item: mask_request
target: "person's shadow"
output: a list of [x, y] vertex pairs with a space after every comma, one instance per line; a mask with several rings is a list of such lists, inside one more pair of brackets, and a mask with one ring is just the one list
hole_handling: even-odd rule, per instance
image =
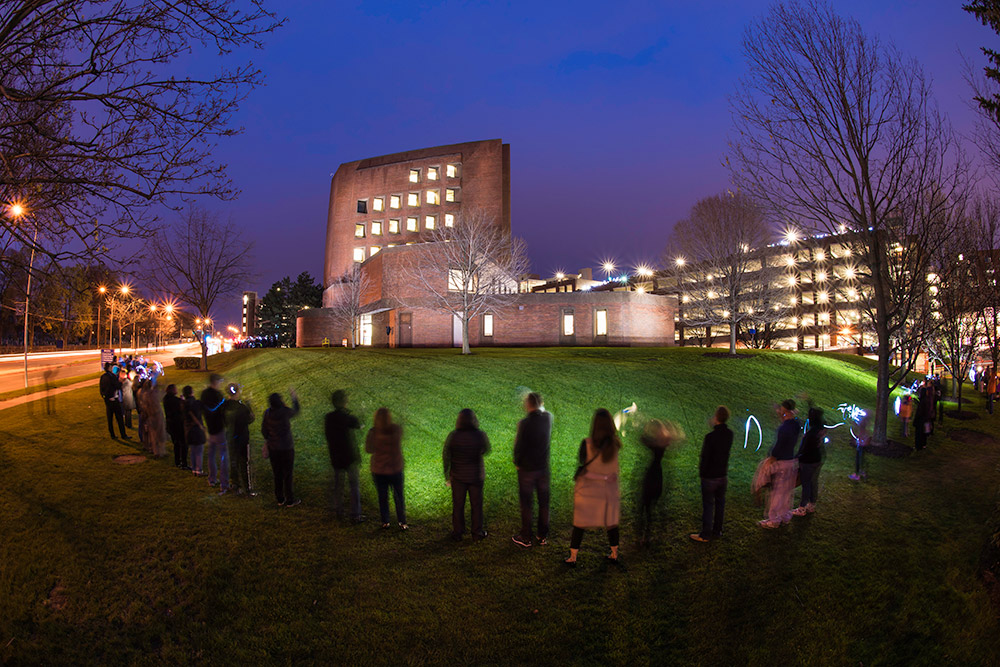
[[55, 401], [55, 397], [52, 392], [53, 388], [53, 380], [55, 373], [55, 369], [51, 368], [43, 372], [44, 390], [44, 399], [45, 415], [54, 415], [56, 412]]

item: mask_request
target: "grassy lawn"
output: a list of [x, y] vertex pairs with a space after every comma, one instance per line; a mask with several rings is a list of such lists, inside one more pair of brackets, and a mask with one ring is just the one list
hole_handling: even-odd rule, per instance
[[[467, 359], [451, 350], [244, 350], [213, 358], [214, 368], [245, 385], [260, 416], [268, 392], [298, 388], [304, 412], [293, 424], [296, 437], [296, 489], [305, 504], [289, 510], [275, 507], [267, 461], [256, 461], [259, 498], [217, 497], [204, 481], [175, 470], [171, 459], [118, 467], [110, 458], [134, 449], [108, 440], [96, 387], [62, 394], [55, 419], [23, 405], [2, 412], [0, 441], [0, 661], [15, 663], [372, 663], [831, 664], [996, 664], [1000, 650], [1000, 623], [976, 574], [998, 490], [1000, 426], [971, 395], [982, 420], [946, 423], [931, 440], [931, 449], [899, 461], [870, 457], [868, 483], [852, 484], [853, 453], [842, 428], [832, 432], [817, 513], [778, 531], [762, 531], [749, 480], [777, 428], [771, 404], [804, 391], [829, 411], [844, 400], [870, 407], [875, 381], [869, 362], [818, 354], [755, 353], [751, 359], [708, 358], [698, 349], [484, 350]], [[576, 570], [566, 570], [575, 453], [595, 407], [621, 409], [634, 400], [643, 414], [678, 421], [689, 440], [667, 452], [654, 545], [642, 551], [635, 546], [635, 496], [648, 455], [629, 431], [622, 454], [622, 569], [606, 568], [604, 534], [587, 533]], [[373, 409], [386, 404], [403, 425], [409, 532], [381, 531], [374, 520], [357, 527], [336, 522], [329, 509], [332, 474], [322, 437], [322, 417], [336, 388], [349, 390], [352, 410], [370, 425]], [[511, 445], [523, 388], [540, 391], [554, 416], [552, 545], [524, 550], [509, 542], [519, 523]], [[474, 408], [495, 449], [487, 461], [485, 504], [488, 540], [450, 543], [450, 495], [441, 473], [440, 448], [462, 406]], [[707, 546], [688, 541], [701, 515], [696, 461], [709, 414], [719, 402], [731, 407], [736, 438], [731, 462], [725, 538]], [[764, 426], [765, 447], [743, 449], [743, 422], [752, 413]], [[978, 430], [998, 438], [993, 444], [962, 444], [945, 436], [952, 427]], [[365, 514], [377, 517], [374, 486], [368, 474], [361, 476]], [[171, 383], [205, 386], [203, 373], [169, 370]]]
[[62, 378], [54, 380], [47, 385], [43, 384], [29, 386], [28, 388], [22, 388], [0, 393], [0, 401], [4, 401], [30, 394], [58, 388], [77, 383], [99, 378], [102, 373], [97, 372], [93, 373], [85, 373], [77, 376]]

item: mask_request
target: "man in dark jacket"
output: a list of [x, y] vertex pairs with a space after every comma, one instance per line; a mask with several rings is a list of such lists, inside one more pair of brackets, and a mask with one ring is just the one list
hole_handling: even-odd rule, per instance
[[338, 518], [343, 519], [343, 503], [344, 477], [348, 478], [351, 501], [350, 505], [351, 521], [357, 523], [362, 522], [359, 480], [359, 464], [361, 459], [355, 433], [361, 426], [359, 420], [347, 410], [347, 393], [341, 389], [332, 393], [333, 410], [325, 415], [325, 435], [331, 463], [334, 470], [334, 509]]
[[210, 385], [201, 393], [201, 401], [206, 429], [208, 436], [208, 453], [209, 483], [212, 487], [221, 484], [220, 495], [229, 491], [229, 460], [225, 429], [225, 398], [221, 391], [223, 376], [216, 374], [210, 374]]
[[523, 405], [526, 416], [519, 422], [514, 445], [513, 458], [518, 474], [519, 496], [521, 515], [521, 531], [512, 537], [512, 541], [522, 547], [529, 547], [533, 545], [532, 520], [534, 495], [537, 490], [539, 510], [537, 539], [540, 545], [546, 545], [549, 528], [550, 476], [549, 464], [552, 415], [544, 411], [541, 396], [534, 391], [525, 396]]
[[224, 406], [226, 426], [226, 434], [231, 464], [231, 478], [236, 489], [237, 495], [254, 495], [250, 469], [250, 438], [249, 425], [254, 422], [255, 417], [250, 405], [242, 400], [242, 389], [238, 384], [232, 383], [226, 387], [227, 398]]
[[182, 469], [189, 470], [188, 461], [188, 453], [184, 430], [184, 422], [183, 401], [177, 394], [176, 385], [170, 384], [167, 388], [163, 400], [163, 404], [166, 429], [172, 441], [174, 452], [175, 466]]
[[111, 438], [116, 439], [112, 421], [117, 421], [120, 434], [122, 439], [130, 439], [125, 430], [121, 393], [121, 383], [111, 363], [105, 363], [104, 372], [99, 381], [99, 390], [105, 404], [106, 410], [107, 424]]
[[699, 542], [707, 542], [710, 538], [721, 537], [722, 531], [728, 475], [728, 464], [733, 438], [733, 434], [726, 424], [730, 415], [728, 407], [718, 406], [712, 420], [713, 430], [704, 436], [699, 463], [703, 508], [701, 533], [690, 533], [690, 539]]

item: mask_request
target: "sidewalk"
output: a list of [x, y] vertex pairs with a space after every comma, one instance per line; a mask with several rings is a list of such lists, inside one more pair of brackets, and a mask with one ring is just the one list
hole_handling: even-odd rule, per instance
[[100, 378], [96, 378], [62, 386], [47, 391], [41, 390], [28, 394], [3, 401], [0, 401], [0, 410], [2, 410], [49, 397], [62, 393], [90, 386], [96, 386]]

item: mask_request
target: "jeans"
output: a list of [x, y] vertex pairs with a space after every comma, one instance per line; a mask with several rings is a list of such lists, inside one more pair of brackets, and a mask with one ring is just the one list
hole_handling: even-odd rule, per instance
[[[573, 526], [571, 534], [571, 540], [570, 547], [573, 549], [579, 549], [582, 543], [584, 529], [579, 527]], [[619, 546], [620, 536], [619, 526], [615, 526], [607, 528], [607, 534], [610, 547], [615, 547]]]
[[549, 470], [530, 471], [518, 470], [519, 497], [521, 517], [521, 537], [530, 540], [532, 536], [532, 522], [534, 494], [537, 490], [539, 510], [537, 533], [538, 539], [547, 538], [549, 530], [550, 482], [550, 475]]
[[800, 463], [799, 468], [802, 489], [800, 501], [800, 506], [804, 507], [808, 504], [815, 505], [817, 500], [818, 486], [818, 479], [822, 463]]
[[354, 464], [347, 468], [334, 468], [334, 510], [338, 517], [343, 517], [343, 507], [344, 485], [345, 475], [349, 483], [350, 501], [350, 515], [352, 519], [357, 519], [361, 517], [361, 506], [358, 465]]
[[190, 445], [188, 448], [191, 463], [190, 464], [193, 471], [199, 473], [203, 472], [203, 459], [204, 447], [203, 443], [198, 445]]
[[228, 449], [224, 431], [216, 434], [210, 434], [208, 438], [209, 476], [209, 482], [214, 485], [218, 479], [223, 490], [228, 489], [229, 485], [229, 462]]
[[483, 482], [462, 482], [453, 480], [451, 484], [453, 509], [452, 514], [452, 534], [457, 537], [463, 535], [465, 528], [465, 507], [466, 495], [468, 495], [471, 507], [472, 536], [482, 536], [486, 533], [483, 528]]
[[105, 401], [108, 430], [109, 428], [110, 437], [115, 438], [114, 427], [114, 421], [117, 421], [118, 426], [121, 437], [125, 439], [126, 433], [121, 403], [118, 401], [105, 400]]
[[231, 473], [230, 478], [232, 486], [238, 489], [242, 489], [247, 492], [251, 492], [249, 476], [248, 447], [248, 442], [243, 441], [239, 438], [234, 438], [229, 453]]
[[392, 487], [394, 504], [395, 504], [397, 520], [399, 524], [406, 524], [405, 503], [403, 493], [404, 476], [402, 471], [387, 475], [373, 473], [373, 478], [377, 491], [381, 521], [384, 525], [389, 523], [389, 510], [388, 491], [390, 486]]
[[268, 453], [274, 475], [275, 493], [276, 500], [280, 503], [289, 504], [295, 500], [293, 489], [294, 450], [272, 450]]
[[718, 478], [701, 478], [702, 508], [702, 529], [699, 536], [706, 539], [721, 536], [724, 518], [725, 498], [728, 481], [728, 477]]
[[772, 523], [789, 522], [791, 518], [791, 507], [795, 484], [796, 459], [780, 460], [776, 462], [772, 489], [769, 502], [767, 519]]

